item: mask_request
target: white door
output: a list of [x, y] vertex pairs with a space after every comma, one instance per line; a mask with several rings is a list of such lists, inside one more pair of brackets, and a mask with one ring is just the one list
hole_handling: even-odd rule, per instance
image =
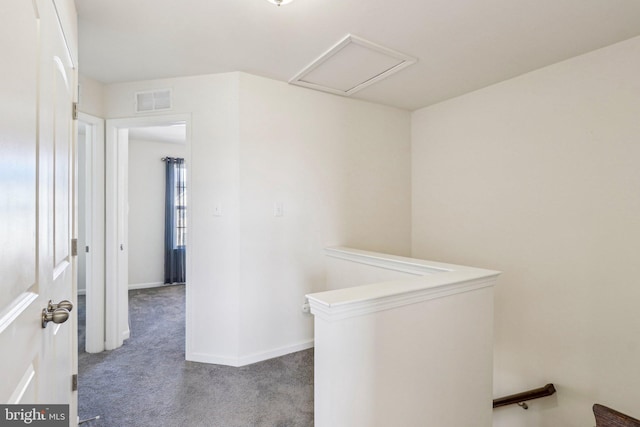
[[[105, 187], [104, 176], [104, 120], [84, 113], [78, 113], [78, 135], [83, 134], [82, 139], [77, 139], [78, 155], [78, 234], [79, 239], [78, 264], [78, 293], [80, 290], [81, 280], [84, 279], [84, 288], [86, 296], [86, 321], [85, 352], [90, 353], [97, 353], [105, 350], [105, 313], [104, 238], [105, 232], [104, 228], [105, 202], [104, 191]], [[82, 274], [81, 264], [84, 254], [84, 278]], [[80, 148], [82, 144], [84, 151], [83, 157]], [[82, 205], [83, 212], [79, 213]], [[84, 242], [80, 241], [84, 236]]]
[[2, 0], [0, 16], [0, 88], [2, 92], [0, 118], [0, 270], [2, 275], [0, 286], [0, 400], [4, 403], [45, 404], [70, 404], [70, 423], [75, 426], [78, 394], [72, 391], [72, 375], [77, 371], [74, 350], [76, 335], [76, 310], [72, 310], [66, 322], [58, 324], [51, 322], [42, 327], [42, 311], [51, 299], [55, 303], [68, 299], [74, 304], [75, 259], [71, 253], [74, 233], [74, 148], [72, 110], [76, 75], [66, 39], [60, 26], [61, 19], [52, 0]]

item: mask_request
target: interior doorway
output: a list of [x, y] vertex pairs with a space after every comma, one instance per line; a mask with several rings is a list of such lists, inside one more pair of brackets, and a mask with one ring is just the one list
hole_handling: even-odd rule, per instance
[[188, 211], [186, 203], [186, 123], [167, 124], [129, 128], [128, 167], [128, 258], [128, 290], [141, 289], [185, 283], [185, 263], [187, 226], [186, 215]]
[[[158, 230], [158, 224], [164, 223], [164, 211], [157, 208], [159, 199], [164, 206], [164, 173], [159, 178], [157, 172], [164, 170], [165, 165], [161, 158], [182, 156], [186, 165], [186, 181], [190, 175], [190, 115], [182, 114], [106, 120], [106, 217], [105, 257], [106, 263], [105, 275], [107, 285], [105, 289], [105, 349], [110, 350], [121, 346], [130, 335], [128, 312], [128, 293], [130, 289], [160, 286], [164, 285], [163, 276], [164, 248], [158, 243], [165, 239], [163, 229]], [[186, 266], [187, 288], [190, 266], [189, 257], [186, 257]], [[187, 209], [185, 219], [189, 222], [190, 213]]]

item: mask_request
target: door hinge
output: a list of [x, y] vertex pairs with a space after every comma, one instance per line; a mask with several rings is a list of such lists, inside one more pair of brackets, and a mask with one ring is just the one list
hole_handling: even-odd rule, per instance
[[78, 118], [78, 104], [77, 102], [73, 102], [72, 105], [72, 118], [73, 120], [77, 120]]
[[70, 391], [77, 391], [78, 389], [78, 375], [73, 373], [71, 381], [71, 386], [72, 390]]
[[75, 238], [71, 240], [71, 255], [73, 256], [77, 256], [78, 254], [78, 240], [79, 239]]

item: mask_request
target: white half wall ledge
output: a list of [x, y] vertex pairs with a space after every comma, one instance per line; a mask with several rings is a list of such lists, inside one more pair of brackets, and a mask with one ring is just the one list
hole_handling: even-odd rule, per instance
[[[316, 427], [349, 427], [356, 426], [385, 427], [390, 425], [421, 426], [428, 420], [433, 426], [446, 427], [472, 426], [491, 427], [492, 415], [491, 407], [493, 368], [493, 289], [499, 271], [421, 260], [340, 247], [326, 249], [326, 284], [329, 291], [307, 294], [314, 320], [316, 346], [314, 360], [314, 414]], [[442, 390], [457, 390], [454, 394], [443, 394]], [[460, 402], [464, 402], [465, 410], [459, 411]]]
[[429, 274], [451, 271], [451, 267], [458, 267], [452, 265], [392, 255], [373, 252], [344, 247], [330, 247], [324, 249], [326, 255], [331, 257], [387, 269], [422, 276]]
[[390, 309], [429, 300], [494, 286], [497, 276], [502, 273], [497, 271], [390, 255], [343, 247], [325, 248], [325, 254], [330, 257], [414, 275], [419, 277], [387, 281], [309, 294], [305, 295], [310, 305], [310, 310], [312, 314], [325, 320], [339, 320]]

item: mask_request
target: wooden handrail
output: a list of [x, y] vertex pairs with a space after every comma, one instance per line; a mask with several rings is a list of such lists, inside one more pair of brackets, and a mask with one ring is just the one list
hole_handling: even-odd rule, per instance
[[596, 427], [640, 427], [640, 420], [636, 419], [607, 407], [599, 404], [594, 404], [593, 410], [596, 421]]
[[495, 408], [513, 404], [518, 404], [525, 409], [528, 408], [525, 402], [526, 401], [553, 395], [557, 391], [551, 382], [543, 387], [495, 399], [493, 401], [493, 408]]

